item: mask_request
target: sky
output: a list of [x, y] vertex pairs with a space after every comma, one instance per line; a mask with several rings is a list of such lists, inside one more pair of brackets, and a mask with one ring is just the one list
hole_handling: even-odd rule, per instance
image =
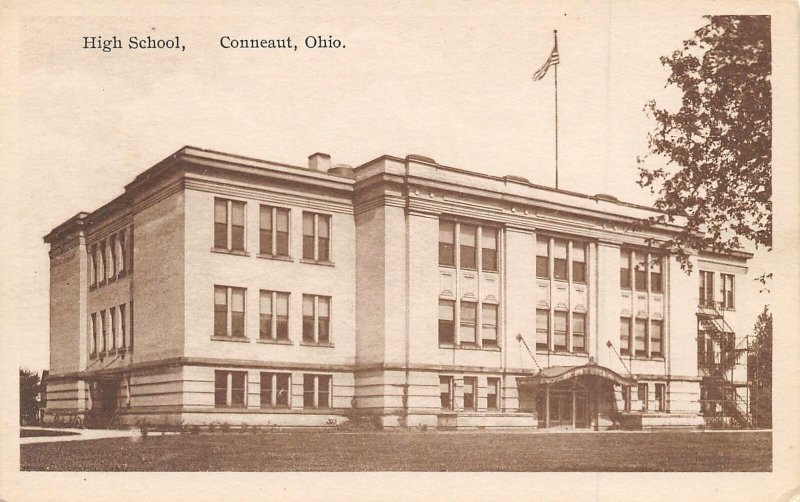
[[[71, 12], [23, 17], [19, 30], [17, 145], [18, 166], [3, 169], [5, 227], [13, 239], [3, 244], [3, 331], [25, 341], [19, 365], [36, 369], [48, 367], [48, 249], [41, 237], [79, 211], [92, 211], [120, 194], [134, 176], [186, 145], [304, 166], [310, 153], [329, 152], [333, 162], [358, 165], [382, 154], [421, 154], [447, 165], [495, 175], [514, 174], [545, 186], [554, 184], [554, 74], [534, 83], [530, 75], [545, 61], [553, 45], [553, 29], [558, 30], [559, 188], [590, 194], [607, 193], [629, 202], [652, 204], [652, 195], [636, 185], [636, 157], [647, 153], [647, 133], [654, 125], [642, 110], [650, 98], [665, 104], [677, 103], [676, 90], [663, 88], [669, 72], [658, 63], [705, 22], [695, 8], [641, 8], [630, 2], [458, 2], [358, 4], [345, 9], [328, 3], [308, 7], [280, 3], [250, 11], [237, 7], [211, 13], [200, 7], [189, 15], [159, 17], [160, 11], [143, 9], [133, 17], [112, 10], [91, 18]], [[218, 40], [225, 35], [235, 38], [291, 38], [299, 45], [308, 34], [341, 39], [345, 49], [222, 50]], [[180, 37], [186, 51], [82, 50], [83, 36], [115, 36], [126, 42], [129, 36]], [[758, 254], [752, 270], [759, 273], [769, 267], [769, 258]], [[756, 312], [767, 300], [760, 297], [751, 305]]]

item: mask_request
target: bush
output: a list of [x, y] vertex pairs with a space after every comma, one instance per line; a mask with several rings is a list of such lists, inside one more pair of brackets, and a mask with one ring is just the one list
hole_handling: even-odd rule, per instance
[[220, 428], [221, 432], [226, 433], [230, 432], [231, 428], [230, 424], [226, 422], [224, 422], [220, 424]]
[[139, 429], [142, 439], [146, 440], [148, 436], [151, 429], [151, 426], [147, 420], [146, 419], [141, 421], [137, 421], [137, 425]]

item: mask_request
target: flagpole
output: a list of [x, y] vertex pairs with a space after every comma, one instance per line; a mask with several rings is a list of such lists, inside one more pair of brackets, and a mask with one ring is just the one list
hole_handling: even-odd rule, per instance
[[[558, 189], [558, 68], [559, 64], [555, 64], [554, 75], [555, 106], [555, 188]], [[554, 30], [554, 42], [555, 52], [558, 53], [557, 38], [557, 30]]]

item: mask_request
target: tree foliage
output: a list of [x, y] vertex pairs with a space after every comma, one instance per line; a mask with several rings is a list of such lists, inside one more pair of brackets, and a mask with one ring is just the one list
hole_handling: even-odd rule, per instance
[[39, 396], [41, 389], [40, 375], [36, 372], [20, 368], [19, 373], [20, 409], [20, 423], [22, 424], [34, 422], [38, 416]]
[[771, 427], [772, 423], [772, 350], [773, 346], [772, 327], [772, 314], [766, 305], [758, 317], [754, 327], [755, 341], [751, 348], [751, 355], [748, 363], [749, 383], [752, 389], [751, 414], [759, 427]]
[[[672, 223], [681, 218], [687, 219], [682, 232], [660, 246], [676, 251], [684, 268], [690, 268], [687, 255], [691, 249], [707, 249], [722, 253], [741, 248], [746, 241], [769, 249], [772, 243], [771, 170], [771, 136], [772, 122], [770, 74], [771, 68], [770, 16], [707, 16], [708, 23], [696, 31], [693, 38], [684, 42], [681, 49], [659, 59], [672, 72], [665, 86], [676, 85], [682, 93], [681, 107], [676, 111], [662, 108], [653, 100], [644, 109], [658, 124], [648, 136], [650, 154], [638, 159], [639, 185], [658, 195], [655, 207], [666, 214], [641, 222], [645, 227], [660, 223]], [[666, 159], [666, 165], [649, 168], [654, 156]]]

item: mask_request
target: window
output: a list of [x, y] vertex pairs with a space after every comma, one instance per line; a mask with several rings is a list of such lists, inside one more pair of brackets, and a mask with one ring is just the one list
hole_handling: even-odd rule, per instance
[[666, 385], [662, 383], [655, 383], [655, 399], [656, 403], [657, 411], [662, 412], [666, 411]]
[[662, 259], [661, 257], [651, 257], [650, 270], [650, 282], [651, 292], [656, 293], [663, 293], [663, 288]]
[[302, 340], [307, 343], [315, 343], [326, 344], [330, 343], [330, 297], [310, 295], [303, 295], [303, 313]]
[[97, 245], [94, 243], [91, 247], [89, 264], [90, 272], [90, 286], [95, 287], [98, 281], [98, 275], [97, 252]]
[[304, 408], [331, 408], [331, 376], [327, 375], [315, 375], [305, 374], [303, 380], [303, 404]]
[[634, 252], [634, 261], [635, 265], [634, 270], [635, 291], [647, 291], [647, 253], [636, 251], [638, 252]]
[[630, 355], [631, 351], [631, 343], [630, 339], [631, 335], [631, 318], [620, 318], [620, 355]]
[[647, 356], [646, 338], [647, 325], [647, 321], [643, 319], [636, 319], [634, 326], [634, 348], [636, 356], [645, 357]]
[[561, 311], [556, 311], [554, 314], [554, 344], [555, 350], [567, 350], [567, 312]]
[[439, 376], [440, 386], [440, 398], [441, 408], [447, 410], [453, 410], [453, 376]]
[[489, 272], [498, 272], [497, 247], [497, 231], [494, 229], [483, 227], [481, 234], [482, 247], [481, 254], [482, 270]]
[[731, 274], [721, 274], [721, 293], [723, 305], [721, 306], [725, 309], [733, 309], [735, 305], [734, 300], [734, 276]]
[[537, 237], [536, 273], [537, 277], [542, 278], [550, 278], [549, 265], [549, 238]]
[[650, 356], [662, 356], [663, 348], [662, 350], [663, 330], [663, 321], [652, 320], [650, 324]]
[[241, 251], [245, 251], [245, 202], [241, 201], [234, 201], [226, 199], [215, 198], [214, 215], [214, 247], [220, 249]]
[[557, 280], [567, 280], [567, 241], [554, 240], [554, 278]]
[[110, 330], [110, 347], [112, 350], [117, 348], [117, 325], [116, 308], [112, 306], [109, 310]]
[[705, 343], [706, 345], [705, 339], [706, 340], [704, 332], [698, 332], [697, 343], [697, 356], [698, 366], [703, 366], [706, 364]]
[[260, 290], [259, 338], [263, 340], [288, 340], [288, 311], [289, 293]]
[[476, 245], [477, 227], [461, 223], [460, 226], [459, 245], [460, 249], [460, 268], [476, 270], [477, 266]]
[[454, 344], [455, 340], [454, 318], [455, 302], [450, 300], [439, 300], [439, 317], [438, 332], [439, 344]]
[[549, 335], [550, 311], [545, 309], [536, 309], [536, 332], [537, 336], [536, 341], [536, 350], [545, 351], [549, 350]]
[[124, 304], [119, 305], [120, 323], [121, 345], [123, 349], [127, 349], [127, 324], [128, 324], [126, 316], [126, 305]]
[[586, 351], [586, 313], [572, 313], [572, 352], [585, 353]]
[[476, 333], [476, 303], [464, 301], [462, 299], [460, 310], [460, 329], [459, 336], [461, 343], [473, 344], [477, 344]]
[[280, 373], [262, 372], [260, 375], [260, 405], [262, 408], [275, 407], [289, 407], [290, 385], [290, 373]]
[[115, 271], [114, 254], [113, 235], [105, 243], [104, 249], [105, 251], [105, 262], [106, 282], [109, 282], [115, 279]]
[[586, 245], [579, 243], [573, 243], [571, 250], [572, 274], [572, 282], [585, 283], [586, 281]]
[[455, 266], [455, 224], [452, 222], [440, 220], [439, 225], [439, 264], [445, 266]]
[[91, 323], [90, 329], [91, 337], [91, 354], [97, 354], [98, 350], [98, 330], [97, 313], [91, 314], [91, 319], [90, 323]]
[[646, 383], [639, 383], [638, 386], [638, 396], [641, 403], [641, 411], [648, 411], [648, 401], [649, 397], [648, 384]]
[[118, 264], [117, 259], [118, 255], [117, 250], [117, 239], [116, 235], [111, 235], [109, 239], [109, 278], [115, 280], [118, 269]]
[[128, 244], [127, 267], [129, 272], [133, 272], [135, 260], [134, 259], [134, 249], [135, 251], [134, 242], [134, 235], [135, 237], [134, 227], [129, 227], [130, 232]]
[[130, 322], [129, 339], [129, 350], [132, 351], [134, 347], [134, 303], [132, 300], [129, 305], [130, 305], [129, 313], [130, 319], [129, 324]]
[[625, 411], [631, 411], [631, 385], [622, 385], [623, 409]]
[[487, 378], [487, 409], [496, 411], [499, 410], [499, 396], [500, 378], [493, 378], [489, 377], [491, 378]]
[[464, 410], [475, 411], [477, 410], [477, 379], [474, 377], [464, 377], [463, 399], [464, 401]]
[[101, 240], [99, 244], [98, 252], [100, 257], [100, 267], [98, 277], [100, 284], [105, 284], [106, 280], [107, 268], [106, 245], [105, 240]]
[[330, 216], [315, 213], [303, 212], [303, 259], [324, 262], [330, 262]]
[[289, 257], [289, 210], [284, 208], [278, 208], [270, 206], [260, 205], [260, 214], [259, 252], [264, 255], [285, 257]]
[[222, 286], [214, 286], [214, 336], [219, 337], [245, 338], [245, 289]]
[[128, 265], [127, 264], [128, 259], [127, 256], [128, 250], [126, 246], [126, 229], [119, 230], [119, 272], [127, 272]]
[[482, 306], [482, 346], [497, 346], [497, 322], [498, 306], [496, 305], [483, 303]]
[[714, 273], [710, 271], [703, 271], [701, 270], [699, 274], [700, 283], [699, 288], [699, 302], [701, 306], [714, 307]]
[[620, 285], [621, 289], [631, 289], [631, 270], [630, 268], [631, 252], [627, 250], [621, 250], [620, 257]]
[[215, 407], [245, 407], [246, 391], [246, 372], [240, 371], [223, 371], [215, 370]]
[[108, 349], [107, 323], [106, 311], [104, 310], [100, 312], [100, 316], [102, 328], [102, 352], [106, 352]]

